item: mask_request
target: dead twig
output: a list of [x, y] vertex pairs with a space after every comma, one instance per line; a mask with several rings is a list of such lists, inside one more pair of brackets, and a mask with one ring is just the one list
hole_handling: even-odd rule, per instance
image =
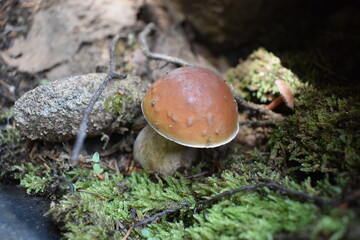
[[259, 104], [257, 104], [250, 102], [247, 101], [235, 93], [233, 93], [235, 99], [239, 106], [246, 110], [254, 111], [262, 115], [265, 115], [269, 117], [270, 119], [275, 120], [282, 120], [285, 118], [280, 114], [276, 113], [266, 108], [266, 106]]
[[133, 208], [132, 211], [132, 225], [131, 225], [126, 233], [122, 239], [123, 240], [127, 240], [125, 239], [129, 238], [130, 235], [132, 231], [135, 227], [134, 225], [136, 220], [136, 215], [137, 211], [136, 208]]
[[134, 225], [130, 226], [130, 227], [122, 239], [122, 240], [126, 240], [130, 235], [133, 229], [134, 229]]
[[150, 59], [157, 60], [166, 61], [167, 63], [171, 63], [176, 65], [178, 66], [187, 67], [185, 66], [199, 67], [206, 68], [216, 73], [221, 76], [220, 72], [213, 68], [209, 68], [205, 67], [195, 64], [190, 63], [182, 59], [176, 57], [168, 56], [167, 55], [154, 53], [149, 50], [149, 47], [146, 39], [149, 34], [155, 29], [155, 24], [153, 23], [149, 23], [139, 35], [140, 48], [145, 56]]
[[89, 104], [85, 110], [83, 116], [79, 129], [77, 133], [76, 141], [74, 146], [71, 161], [71, 165], [75, 167], [78, 163], [78, 159], [80, 151], [86, 136], [86, 132], [90, 115], [93, 108], [96, 102], [103, 91], [111, 79], [115, 78], [119, 79], [123, 79], [127, 77], [127, 73], [117, 72], [116, 69], [114, 59], [114, 54], [117, 42], [121, 36], [117, 35], [113, 39], [109, 50], [110, 52], [110, 65], [108, 74], [103, 82], [99, 87], [91, 99]]
[[[59, 181], [64, 181], [69, 187], [70, 195], [73, 195], [74, 193], [74, 188], [75, 190], [74, 186], [71, 181], [67, 178], [61, 175], [58, 175], [57, 168], [56, 170], [56, 166], [57, 165], [53, 164], [53, 178], [58, 181], [61, 180]], [[59, 184], [58, 182], [57, 184]]]
[[254, 190], [258, 188], [265, 187], [273, 188], [281, 191], [288, 195], [292, 196], [296, 196], [308, 201], [312, 201], [316, 204], [320, 206], [326, 205], [330, 203], [329, 201], [315, 195], [314, 195], [289, 189], [275, 182], [264, 182], [266, 183], [261, 183], [250, 185], [235, 189], [223, 192], [209, 199], [201, 201], [195, 204], [194, 211], [195, 214], [197, 210], [199, 205], [200, 205], [204, 206], [213, 202], [221, 198], [232, 195], [236, 193], [250, 190]]
[[74, 186], [71, 181], [67, 178], [63, 176], [59, 175], [61, 176], [56, 176], [55, 178], [59, 180], [63, 181], [69, 186], [70, 194], [71, 195], [75, 194], [74, 193]]
[[86, 193], [97, 197], [102, 200], [108, 200], [106, 198], [100, 195], [99, 194], [84, 190], [80, 189], [76, 191], [84, 193]]
[[182, 202], [180, 207], [171, 209], [167, 209], [161, 212], [155, 214], [150, 217], [143, 220], [132, 225], [133, 227], [137, 227], [143, 225], [148, 224], [154, 221], [158, 218], [166, 214], [178, 211], [181, 209], [186, 208], [191, 206], [191, 204], [187, 202]]

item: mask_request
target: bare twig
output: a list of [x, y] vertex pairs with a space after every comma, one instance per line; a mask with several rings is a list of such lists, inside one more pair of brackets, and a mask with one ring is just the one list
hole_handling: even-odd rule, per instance
[[186, 207], [190, 207], [191, 205], [191, 204], [187, 202], [183, 202], [180, 207], [172, 209], [167, 209], [161, 212], [157, 213], [150, 217], [145, 219], [144, 220], [137, 223], [131, 226], [136, 227], [143, 225], [148, 224], [154, 221], [158, 218], [166, 214], [178, 211]]
[[134, 228], [134, 224], [133, 226], [132, 224], [122, 239], [123, 240], [129, 239], [127, 238], [129, 237], [131, 233]]
[[271, 119], [276, 120], [282, 120], [285, 118], [280, 114], [276, 113], [268, 109], [267, 109], [265, 105], [257, 104], [250, 102], [247, 101], [235, 93], [233, 93], [235, 99], [238, 104], [239, 105], [243, 108], [247, 110], [254, 111], [263, 115], [266, 115], [270, 117]]
[[201, 201], [195, 204], [194, 213], [196, 213], [198, 206], [201, 205], [203, 206], [211, 203], [223, 197], [229, 196], [239, 192], [257, 189], [257, 188], [266, 187], [274, 188], [278, 190], [282, 191], [288, 195], [300, 197], [301, 198], [308, 201], [312, 201], [316, 204], [320, 206], [331, 203], [329, 201], [317, 196], [289, 189], [277, 183], [273, 182], [267, 182], [265, 183], [261, 183], [250, 185], [235, 189], [223, 192], [209, 199]]
[[117, 35], [113, 39], [109, 50], [110, 52], [110, 66], [108, 74], [103, 82], [99, 87], [91, 99], [89, 104], [86, 109], [85, 109], [80, 127], [77, 133], [76, 141], [73, 150], [71, 161], [71, 166], [76, 166], [78, 163], [78, 159], [80, 151], [86, 136], [86, 132], [90, 115], [93, 108], [96, 102], [103, 91], [111, 79], [115, 78], [122, 79], [127, 77], [126, 73], [117, 72], [115, 68], [114, 55], [116, 44], [121, 36]]
[[76, 191], [84, 193], [86, 193], [97, 197], [102, 200], [108, 200], [106, 198], [96, 193], [91, 192], [84, 190], [80, 189]]
[[131, 225], [122, 239], [123, 240], [124, 240], [128, 239], [132, 231], [135, 227], [136, 215], [137, 211], [136, 208], [134, 208], [131, 210], [132, 214], [132, 225]]
[[149, 34], [155, 29], [155, 27], [154, 23], [149, 23], [139, 35], [140, 46], [143, 53], [147, 58], [155, 60], [159, 60], [174, 64], [178, 66], [183, 66], [183, 67], [187, 66], [198, 67], [206, 68], [216, 73], [221, 76], [220, 72], [213, 68], [209, 68], [188, 62], [182, 59], [175, 57], [154, 53], [149, 50], [149, 47], [146, 39]]
[[75, 194], [74, 193], [74, 186], [71, 181], [67, 178], [63, 176], [56, 176], [56, 178], [65, 182], [67, 182], [65, 183], [69, 186], [70, 194], [71, 195]]
[[67, 178], [61, 175], [58, 175], [57, 168], [56, 169], [56, 165], [54, 162], [53, 166], [52, 171], [53, 169], [53, 178], [57, 180], [63, 181], [69, 186], [70, 194], [71, 195], [75, 194], [74, 193], [74, 186], [71, 181]]

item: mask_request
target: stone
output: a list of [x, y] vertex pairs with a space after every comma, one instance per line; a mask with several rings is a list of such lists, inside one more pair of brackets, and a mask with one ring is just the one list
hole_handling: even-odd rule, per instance
[[[56, 80], [47, 84], [39, 86], [23, 95], [14, 105], [14, 116], [16, 123], [16, 127], [19, 131], [21, 135], [32, 140], [59, 141], [71, 139], [75, 137], [85, 110], [89, 103], [91, 98], [105, 78], [107, 74], [99, 73], [89, 74], [69, 77], [64, 79]], [[112, 78], [96, 103], [92, 111], [88, 125], [87, 136], [96, 136], [102, 133], [121, 132], [134, 121], [134, 118], [141, 115], [140, 103], [149, 85], [137, 77], [129, 75], [126, 79], [121, 80]]]

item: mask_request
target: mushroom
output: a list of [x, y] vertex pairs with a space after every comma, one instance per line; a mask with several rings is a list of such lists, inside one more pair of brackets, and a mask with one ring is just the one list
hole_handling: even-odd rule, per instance
[[239, 128], [237, 117], [237, 106], [232, 93], [227, 84], [216, 74], [208, 69], [197, 67], [181, 67], [170, 72], [161, 78], [154, 82], [145, 95], [141, 105], [142, 111], [148, 124], [140, 133], [135, 141], [133, 155], [135, 160], [144, 168], [149, 169], [164, 175], [171, 175], [178, 169], [182, 167], [188, 168], [196, 158], [198, 148], [214, 148], [225, 144], [229, 142], [237, 135]]
[[294, 97], [289, 86], [283, 81], [281, 80], [276, 80], [275, 83], [280, 93], [280, 96], [278, 97], [269, 104], [267, 106], [268, 109], [271, 110], [275, 109], [277, 107], [282, 103], [285, 102], [286, 106], [287, 106], [292, 109], [294, 108]]

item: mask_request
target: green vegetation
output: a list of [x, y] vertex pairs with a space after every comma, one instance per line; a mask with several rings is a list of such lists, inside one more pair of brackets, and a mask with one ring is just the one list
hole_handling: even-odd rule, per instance
[[93, 163], [93, 170], [96, 172], [94, 173], [101, 174], [103, 170], [100, 165], [99, 163], [100, 159], [100, 156], [98, 152], [95, 152], [93, 155], [92, 159]]
[[[314, 239], [325, 235], [338, 239], [344, 235], [346, 226], [353, 218], [352, 211], [320, 208], [310, 202], [304, 203], [267, 188], [239, 193], [221, 199], [202, 208], [197, 209], [198, 214], [193, 213], [195, 203], [225, 191], [241, 187], [267, 179], [276, 181], [291, 189], [312, 194], [324, 194], [320, 187], [311, 186], [309, 178], [299, 184], [287, 177], [283, 177], [275, 170], [260, 162], [266, 162], [267, 157], [260, 157], [247, 158], [243, 156], [229, 156], [227, 163], [230, 168], [217, 177], [213, 176], [207, 177], [194, 181], [180, 176], [153, 179], [148, 173], [133, 173], [128, 176], [113, 172], [105, 167], [104, 180], [95, 177], [93, 170], [77, 168], [63, 174], [72, 182], [77, 190], [83, 190], [87, 192], [76, 191], [74, 195], [65, 195], [52, 207], [48, 213], [62, 228], [65, 238], [70, 239], [99, 239], [114, 238], [119, 239], [125, 235], [125, 231], [117, 230], [115, 226], [130, 226], [132, 222], [132, 210], [136, 208], [136, 219], [142, 220], [166, 209], [181, 209], [175, 212], [163, 216], [152, 223], [133, 229], [131, 237], [150, 239], [258, 239], [273, 238], [276, 234], [286, 232], [291, 233], [302, 232], [305, 228]], [[53, 180], [49, 172], [42, 167], [35, 167], [30, 164], [20, 168], [25, 170], [18, 175], [22, 179], [21, 184], [32, 191], [43, 191], [51, 186]], [[327, 197], [338, 192], [338, 188], [332, 186], [326, 182], [321, 183], [327, 185]], [[189, 208], [184, 207], [185, 202], [190, 204]], [[90, 192], [99, 195], [94, 197]], [[202, 210], [206, 213], [204, 218]]]
[[300, 81], [297, 76], [288, 69], [282, 66], [279, 58], [262, 48], [260, 48], [252, 53], [247, 59], [234, 68], [227, 70], [226, 77], [227, 81], [234, 87], [235, 92], [245, 99], [265, 103], [270, 100], [270, 98], [279, 93], [279, 92], [274, 82], [279, 79], [287, 83], [290, 87], [293, 93], [295, 93], [297, 89], [306, 85]]
[[12, 167], [11, 165], [14, 165], [14, 162], [17, 162], [17, 159], [21, 153], [20, 136], [19, 132], [16, 130], [12, 124], [13, 108], [12, 108], [3, 113], [0, 112], [0, 177], [6, 174], [11, 171]]
[[20, 180], [20, 185], [26, 188], [27, 189], [27, 193], [43, 193], [45, 192], [47, 188], [49, 188], [52, 182], [51, 171], [46, 169], [42, 166], [34, 166], [34, 165], [30, 163], [28, 164], [14, 167], [14, 170], [20, 170], [22, 174], [18, 173], [15, 176], [15, 178]]
[[[13, 108], [2, 114], [0, 114], [0, 124], [4, 126], [2, 127], [0, 127], [0, 143], [1, 143], [0, 147], [2, 147], [3, 144], [8, 146], [9, 148], [13, 147], [18, 143], [20, 139], [20, 135], [19, 134], [10, 124], [10, 119], [12, 118], [13, 114]], [[0, 109], [1, 111], [1, 107]]]
[[[305, 172], [313, 172], [332, 173], [346, 171], [355, 172], [359, 172], [360, 168], [360, 131], [359, 127], [360, 111], [360, 105], [359, 98], [349, 96], [343, 97], [335, 95], [334, 91], [306, 88], [301, 93], [296, 102], [296, 112], [283, 123], [275, 128], [271, 137], [270, 142], [272, 157], [277, 166], [283, 166], [288, 162], [289, 171], [300, 169]], [[336, 89], [338, 94], [340, 89]]]
[[140, 101], [134, 99], [139, 97], [137, 93], [135, 93], [135, 92], [131, 86], [127, 86], [124, 93], [116, 93], [107, 98], [104, 103], [105, 105], [106, 111], [107, 111], [116, 115], [118, 115], [118, 121], [121, 122], [131, 122], [135, 113], [132, 110], [131, 112], [132, 106], [136, 103]]
[[121, 115], [124, 113], [125, 109], [125, 103], [126, 99], [124, 99], [124, 97], [118, 94], [114, 94], [106, 99], [105, 102], [105, 106], [107, 111], [111, 113], [115, 113], [119, 115]]

